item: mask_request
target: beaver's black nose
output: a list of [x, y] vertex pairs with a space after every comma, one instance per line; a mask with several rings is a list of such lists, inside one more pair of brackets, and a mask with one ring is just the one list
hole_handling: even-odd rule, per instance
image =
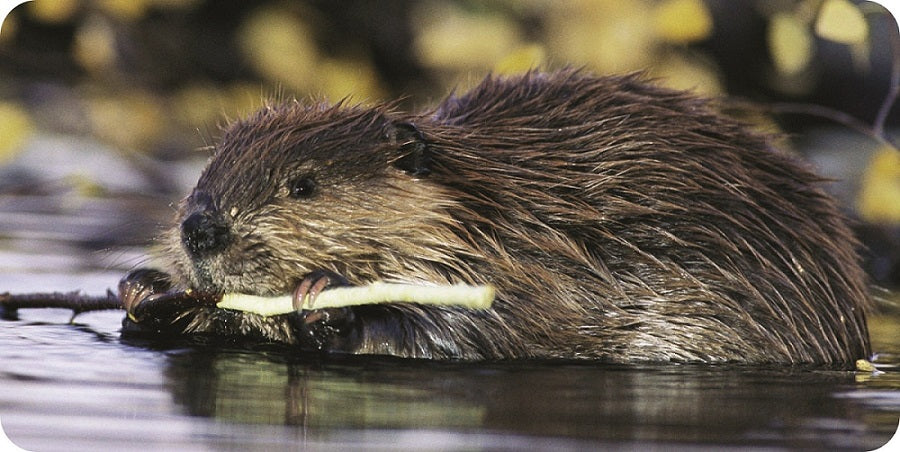
[[185, 247], [192, 256], [197, 257], [208, 256], [223, 251], [229, 244], [231, 240], [228, 227], [223, 217], [217, 210], [207, 209], [190, 214], [181, 224], [181, 240]]

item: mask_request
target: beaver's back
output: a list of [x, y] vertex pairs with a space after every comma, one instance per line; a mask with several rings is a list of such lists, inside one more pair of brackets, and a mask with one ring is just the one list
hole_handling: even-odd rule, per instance
[[433, 171], [427, 179], [445, 188], [459, 205], [450, 212], [484, 258], [480, 265], [498, 289], [502, 322], [491, 321], [487, 328], [507, 328], [535, 356], [564, 357], [591, 356], [619, 361], [652, 360], [848, 363], [870, 353], [864, 311], [870, 302], [855, 248], [857, 244], [833, 200], [822, 191], [819, 178], [792, 159], [772, 150], [765, 137], [714, 111], [705, 101], [687, 94], [654, 87], [633, 76], [594, 78], [572, 70], [553, 74], [531, 74], [515, 79], [490, 78], [464, 96], [447, 98], [420, 127], [432, 149]]

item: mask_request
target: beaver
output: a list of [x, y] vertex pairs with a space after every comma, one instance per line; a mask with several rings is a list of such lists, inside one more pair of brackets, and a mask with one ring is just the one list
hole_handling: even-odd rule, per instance
[[[871, 303], [855, 240], [835, 202], [821, 187], [823, 181], [802, 163], [774, 148], [773, 139], [720, 112], [715, 101], [659, 86], [641, 75], [594, 76], [577, 69], [488, 77], [464, 95], [451, 94], [431, 110], [405, 114], [392, 102], [371, 106], [291, 101], [273, 103], [226, 128], [195, 188], [179, 207], [175, 226], [162, 237], [172, 285], [206, 293], [289, 294], [312, 297], [329, 287], [384, 281], [424, 284], [491, 284], [498, 294], [492, 309], [482, 311], [398, 303], [302, 311], [270, 317], [198, 305], [177, 317], [178, 332], [252, 338], [330, 352], [458, 360], [589, 359], [616, 362], [702, 362], [847, 364], [870, 353], [865, 314]], [[166, 277], [154, 272], [151, 285], [137, 278], [129, 283], [143, 291]]]

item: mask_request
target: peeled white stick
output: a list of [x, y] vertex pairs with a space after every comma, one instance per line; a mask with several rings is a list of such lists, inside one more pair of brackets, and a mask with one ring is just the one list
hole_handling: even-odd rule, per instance
[[[491, 285], [475, 286], [463, 284], [444, 286], [427, 286], [378, 282], [363, 286], [339, 287], [320, 292], [313, 307], [308, 307], [308, 300], [304, 300], [304, 309], [319, 309], [378, 303], [399, 302], [453, 306], [459, 306], [471, 309], [486, 309], [490, 307], [495, 297], [495, 289]], [[237, 310], [268, 316], [290, 313], [294, 311], [291, 295], [268, 297], [232, 293], [225, 294], [217, 305], [218, 308]]]

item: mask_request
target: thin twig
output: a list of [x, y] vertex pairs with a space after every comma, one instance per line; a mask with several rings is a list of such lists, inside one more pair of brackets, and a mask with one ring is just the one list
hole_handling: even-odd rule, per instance
[[801, 114], [820, 117], [828, 119], [853, 129], [861, 133], [872, 137], [885, 144], [897, 147], [890, 138], [875, 132], [874, 127], [863, 121], [845, 112], [821, 105], [804, 103], [784, 102], [776, 102], [765, 105], [763, 108], [773, 113], [780, 114]]
[[106, 296], [95, 296], [85, 295], [77, 291], [68, 293], [58, 292], [17, 294], [4, 293], [0, 294], [0, 309], [4, 317], [13, 317], [18, 309], [41, 308], [59, 308], [73, 310], [73, 316], [83, 312], [105, 310], [119, 310], [124, 309], [119, 297], [111, 291], [107, 292]]

